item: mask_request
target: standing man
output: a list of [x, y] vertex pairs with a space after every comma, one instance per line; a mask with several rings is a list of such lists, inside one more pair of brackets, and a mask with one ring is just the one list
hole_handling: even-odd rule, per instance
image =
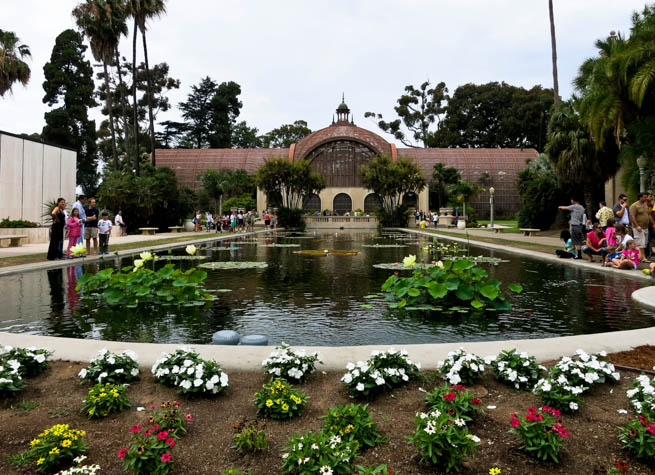
[[[86, 220], [85, 207], [87, 201], [87, 197], [83, 194], [78, 196], [78, 200], [73, 204], [72, 208], [77, 208], [79, 212], [79, 218], [82, 223], [82, 227], [80, 236], [76, 244], [82, 243], [84, 238], [84, 230], [85, 232], [84, 224]], [[88, 250], [88, 245], [87, 248]]]
[[570, 217], [571, 237], [572, 243], [577, 251], [575, 259], [581, 259], [582, 252], [581, 251], [584, 241], [584, 233], [583, 231], [585, 222], [584, 219], [585, 211], [584, 209], [575, 198], [571, 198], [571, 205], [558, 206], [560, 210], [567, 210], [571, 212]]
[[613, 210], [608, 208], [605, 201], [599, 201], [600, 208], [596, 214], [596, 218], [597, 218], [604, 233], [607, 228], [607, 221], [610, 217], [614, 217], [614, 213]]
[[613, 209], [615, 216], [617, 224], [622, 224], [627, 227], [631, 226], [631, 222], [629, 216], [629, 209], [627, 203], [627, 195], [621, 193], [618, 197], [618, 202]]
[[93, 239], [94, 254], [98, 254], [98, 223], [99, 211], [96, 207], [96, 201], [92, 196], [89, 200], [89, 207], [85, 209], [86, 220], [84, 233], [84, 237], [86, 241], [86, 246], [88, 254], [91, 255], [90, 248], [90, 243]]
[[647, 202], [648, 194], [647, 192], [640, 192], [638, 201], [637, 201], [630, 206], [629, 211], [630, 220], [632, 225], [633, 236], [636, 246], [639, 251], [639, 260], [646, 263], [645, 249], [646, 250], [648, 235], [648, 229], [650, 224], [653, 223]]
[[114, 222], [115, 226], [119, 227], [119, 228], [121, 232], [120, 236], [127, 235], [126, 224], [123, 219], [121, 210], [118, 210], [120, 211], [116, 214]]

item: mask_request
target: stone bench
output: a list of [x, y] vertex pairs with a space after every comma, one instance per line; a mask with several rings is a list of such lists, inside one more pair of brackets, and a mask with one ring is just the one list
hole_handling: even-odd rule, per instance
[[155, 235], [158, 228], [150, 227], [145, 227], [143, 228], [139, 228], [139, 229], [143, 235]]
[[9, 247], [21, 247], [22, 243], [21, 244], [21, 239], [26, 239], [29, 237], [26, 235], [0, 235], [0, 243], [4, 240], [10, 240]]
[[184, 226], [171, 226], [173, 227], [168, 227], [171, 233], [177, 233], [181, 232], [184, 228]]
[[541, 230], [540, 229], [526, 228], [520, 228], [520, 231], [524, 233], [522, 234], [525, 236], [537, 236], [538, 234]]

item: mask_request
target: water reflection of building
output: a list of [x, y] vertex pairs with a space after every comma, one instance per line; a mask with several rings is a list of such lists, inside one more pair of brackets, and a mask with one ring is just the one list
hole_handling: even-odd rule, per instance
[[[458, 169], [463, 179], [480, 185], [487, 190], [492, 185], [495, 189], [495, 209], [497, 214], [513, 214], [519, 209], [519, 198], [516, 183], [517, 175], [525, 166], [526, 160], [537, 158], [537, 152], [533, 149], [431, 148], [398, 148], [377, 134], [355, 125], [347, 105], [343, 103], [336, 109], [336, 118], [331, 125], [312, 133], [288, 148], [262, 149], [162, 149], [156, 151], [157, 166], [165, 166], [173, 169], [181, 185], [197, 189], [201, 186], [198, 176], [208, 169], [243, 169], [254, 173], [268, 158], [285, 157], [291, 161], [308, 160], [313, 170], [325, 176], [327, 186], [320, 194], [308, 197], [302, 205], [308, 211], [333, 210], [340, 214], [358, 209], [366, 212], [373, 211], [378, 207], [379, 197], [363, 187], [358, 169], [372, 157], [384, 154], [396, 160], [400, 157], [407, 157], [420, 166], [426, 178], [431, 179], [434, 164], [439, 163]], [[404, 196], [404, 203], [428, 211], [429, 199], [427, 188], [417, 196]], [[489, 194], [484, 190], [471, 203], [482, 217], [489, 213]], [[267, 205], [266, 198], [260, 190], [257, 195], [257, 206], [261, 212]]]

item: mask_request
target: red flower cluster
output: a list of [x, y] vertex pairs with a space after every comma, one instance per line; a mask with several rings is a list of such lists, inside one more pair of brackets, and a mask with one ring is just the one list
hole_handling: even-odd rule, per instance
[[130, 428], [130, 431], [133, 433], [137, 433], [141, 430], [142, 426], [140, 424]]
[[629, 465], [621, 461], [616, 461], [614, 464], [615, 467], [621, 472], [625, 472], [629, 469]]
[[639, 421], [642, 425], [643, 426], [647, 428], [645, 429], [653, 435], [655, 435], [655, 422], [650, 422], [648, 419], [641, 415], [639, 415], [638, 418]]
[[122, 459], [123, 458], [124, 458], [127, 452], [128, 448], [126, 447], [124, 448], [122, 448], [119, 450], [118, 457]]
[[558, 433], [558, 435], [562, 437], [562, 438], [566, 438], [570, 435], [568, 430], [564, 428], [563, 423], [560, 422], [552, 424], [552, 428], [553, 430]]
[[543, 412], [548, 413], [555, 417], [559, 419], [561, 416], [561, 411], [550, 407], [548, 406], [542, 406], [540, 410]]
[[449, 402], [454, 400], [456, 396], [454, 392], [453, 393], [452, 391], [443, 395], [444, 399]]
[[473, 398], [471, 401], [471, 403], [479, 407], [480, 407], [481, 403], [481, 401], [477, 398]]
[[[561, 415], [560, 411], [547, 406], [541, 407], [539, 413], [534, 406], [528, 409], [528, 413], [523, 417], [529, 422], [541, 422], [544, 418], [542, 413], [550, 414], [550, 415], [559, 419]], [[546, 429], [546, 431], [553, 430], [561, 437], [566, 439], [569, 435], [569, 431], [564, 426], [563, 421], [559, 420], [557, 422], [553, 423], [551, 427]], [[522, 423], [516, 414], [511, 414], [512, 419], [510, 423], [513, 428], [518, 428]]]
[[536, 407], [532, 406], [534, 407], [529, 408], [528, 413], [524, 416], [527, 421], [532, 422], [539, 422], [543, 420], [543, 416], [541, 413], [537, 413], [536, 411]]
[[458, 391], [464, 391], [466, 390], [466, 386], [459, 384], [455, 385], [450, 385], [449, 388]]
[[162, 462], [166, 463], [171, 461], [172, 459], [172, 457], [170, 453], [166, 452], [167, 453], [162, 454], [161, 459]]

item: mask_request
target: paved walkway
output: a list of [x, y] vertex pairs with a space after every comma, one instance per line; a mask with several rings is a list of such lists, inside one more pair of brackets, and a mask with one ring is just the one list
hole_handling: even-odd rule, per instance
[[[442, 231], [448, 233], [452, 233], [466, 237], [467, 233], [471, 238], [480, 237], [491, 238], [501, 240], [524, 242], [527, 244], [537, 244], [557, 247], [562, 248], [563, 244], [558, 236], [538, 235], [540, 236], [525, 236], [521, 233], [496, 233], [489, 230], [474, 228], [462, 230], [454, 228], [447, 229], [437, 228], [436, 230], [432, 229], [426, 231], [438, 233]], [[414, 228], [410, 228], [409, 231], [421, 231], [418, 229]]]

